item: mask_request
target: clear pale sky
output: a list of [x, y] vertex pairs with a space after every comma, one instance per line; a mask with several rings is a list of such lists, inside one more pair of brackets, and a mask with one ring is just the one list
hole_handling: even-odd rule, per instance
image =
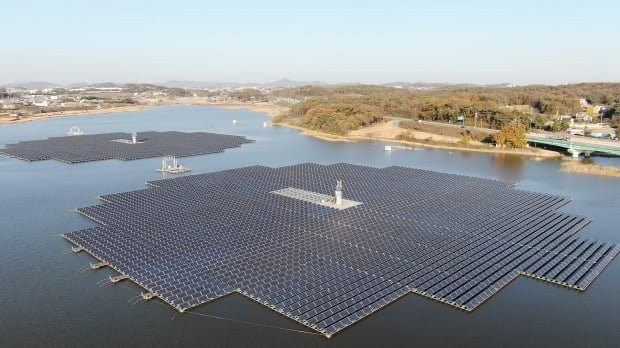
[[59, 83], [90, 82], [162, 82], [173, 80], [250, 82], [269, 82], [284, 78], [306, 81], [381, 83], [393, 81], [475, 83], [557, 84], [596, 81], [620, 82], [620, 1], [554, 1], [550, 0], [492, 1], [391, 1], [338, 0], [286, 1], [257, 1], [225, 0], [219, 1], [151, 0], [63, 1], [9, 0], [0, 5], [1, 20], [0, 84], [19, 81], [47, 81]]

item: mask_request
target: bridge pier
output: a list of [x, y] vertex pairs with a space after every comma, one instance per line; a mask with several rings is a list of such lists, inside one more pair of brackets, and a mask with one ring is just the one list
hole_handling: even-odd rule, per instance
[[566, 150], [571, 154], [572, 154], [573, 159], [574, 158], [578, 158], [581, 153], [581, 151], [573, 149], [574, 148], [570, 148]]
[[584, 156], [589, 158], [591, 155], [592, 151], [584, 151]]

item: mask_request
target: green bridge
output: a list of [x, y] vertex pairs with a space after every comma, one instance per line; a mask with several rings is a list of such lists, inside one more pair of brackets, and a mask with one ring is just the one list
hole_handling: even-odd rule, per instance
[[529, 143], [550, 145], [567, 149], [567, 152], [571, 153], [573, 157], [577, 157], [583, 152], [587, 157], [593, 152], [620, 156], [620, 141], [615, 140], [599, 139], [577, 136], [567, 136], [552, 134], [526, 133], [526, 139]]

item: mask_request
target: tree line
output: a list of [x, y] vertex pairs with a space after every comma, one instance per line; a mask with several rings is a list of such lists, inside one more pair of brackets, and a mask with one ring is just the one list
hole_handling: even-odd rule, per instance
[[[585, 83], [581, 84], [558, 86], [532, 86], [503, 88], [482, 88], [448, 87], [422, 91], [363, 85], [330, 87], [306, 86], [272, 91], [271, 95], [299, 99], [300, 103], [292, 105], [288, 114], [281, 118], [297, 125], [330, 133], [341, 134], [376, 122], [386, 116], [454, 123], [463, 115], [468, 124], [495, 129], [499, 129], [511, 123], [520, 123], [529, 128], [542, 128], [547, 121], [557, 121], [555, 115], [572, 115], [583, 110], [578, 99], [583, 98], [594, 105], [603, 104], [612, 106], [603, 116], [617, 126], [620, 121], [620, 83]], [[559, 122], [555, 122], [553, 128], [559, 131], [564, 125]]]

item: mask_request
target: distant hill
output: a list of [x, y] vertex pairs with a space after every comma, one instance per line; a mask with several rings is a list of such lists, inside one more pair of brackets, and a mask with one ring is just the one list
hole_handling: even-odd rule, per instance
[[435, 88], [456, 87], [479, 87], [496, 88], [509, 87], [513, 87], [516, 85], [509, 83], [487, 84], [478, 84], [456, 83], [441, 83], [419, 82], [409, 83], [411, 82], [392, 82], [383, 84], [381, 85], [383, 86], [411, 89], [431, 89]]
[[112, 82], [94, 83], [89, 83], [82, 82], [78, 83], [74, 83], [64, 86], [67, 88], [104, 88], [119, 87], [123, 87], [123, 84], [116, 83]]
[[101, 82], [94, 83], [80, 82], [65, 84], [60, 84], [44, 81], [33, 81], [13, 82], [0, 85], [0, 88], [23, 88], [33, 90], [51, 88], [103, 88], [145, 85], [159, 87], [192, 89], [203, 88], [217, 89], [232, 88], [257, 88], [266, 89], [295, 88], [307, 86], [328, 87], [368, 85], [408, 89], [423, 89], [458, 88], [464, 87], [469, 88], [481, 87], [482, 88], [497, 88], [518, 87], [510, 83], [484, 84], [454, 83], [444, 82], [412, 82], [398, 81], [386, 83], [328, 83], [321, 81], [297, 81], [285, 78], [272, 82], [263, 83], [253, 82], [248, 83], [230, 82], [202, 81], [176, 80], [172, 80], [159, 84], [149, 84], [137, 82], [133, 83]]
[[124, 85], [120, 84], [119, 84], [111, 82], [105, 82], [103, 83], [98, 83], [90, 84], [86, 87], [99, 88], [106, 88], [121, 87]]
[[173, 80], [160, 84], [163, 86], [181, 88], [254, 88], [252, 87], [261, 88], [279, 88], [296, 87], [309, 85], [313, 85], [317, 86], [326, 85], [326, 83], [321, 81], [314, 81], [310, 82], [289, 80], [290, 79], [282, 79], [274, 82], [264, 83], [247, 83], [225, 82], [194, 81]]
[[263, 84], [266, 87], [277, 88], [296, 87], [312, 85], [313, 86], [318, 86], [327, 85], [325, 82], [319, 81], [303, 82], [305, 81], [295, 81], [287, 79], [282, 79], [271, 83]]
[[406, 89], [415, 88], [440, 88], [449, 86], [453, 86], [454, 84], [444, 83], [440, 83], [418, 82], [413, 82], [415, 83], [405, 82], [400, 81], [398, 82], [393, 82], [382, 84], [382, 86], [401, 88], [408, 88]]

